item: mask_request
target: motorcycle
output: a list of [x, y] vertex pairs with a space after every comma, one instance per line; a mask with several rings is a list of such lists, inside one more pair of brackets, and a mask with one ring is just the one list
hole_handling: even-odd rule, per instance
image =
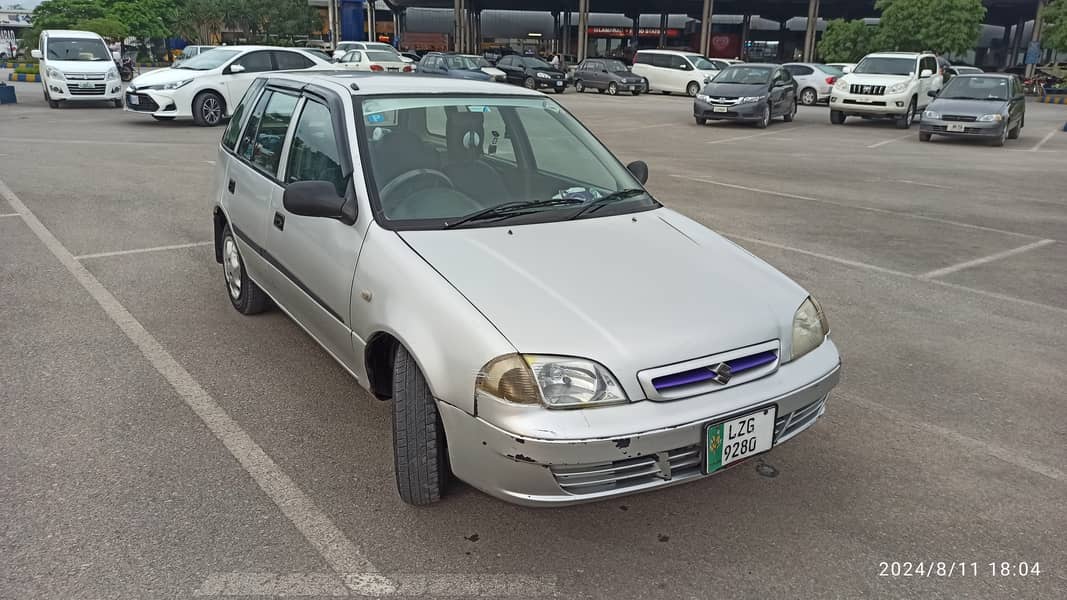
[[134, 77], [135, 65], [132, 59], [128, 57], [123, 57], [121, 63], [117, 64], [121, 80], [125, 82], [131, 81]]

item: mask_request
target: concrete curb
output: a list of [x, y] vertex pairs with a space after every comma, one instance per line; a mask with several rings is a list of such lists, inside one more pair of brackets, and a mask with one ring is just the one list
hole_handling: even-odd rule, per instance
[[37, 74], [22, 74], [10, 73], [8, 76], [8, 81], [21, 82], [41, 82], [41, 77]]
[[1041, 103], [1051, 104], [1058, 105], [1067, 105], [1067, 94], [1050, 94], [1042, 97], [1038, 100]]
[[35, 67], [39, 64], [35, 62], [20, 62], [0, 61], [0, 68], [7, 69], [13, 69], [23, 67]]

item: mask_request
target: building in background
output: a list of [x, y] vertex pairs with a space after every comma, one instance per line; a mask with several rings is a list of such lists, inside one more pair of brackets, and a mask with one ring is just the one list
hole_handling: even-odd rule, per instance
[[24, 30], [31, 27], [32, 11], [23, 9], [9, 8], [11, 9], [0, 9], [0, 58], [14, 58], [18, 52], [18, 40]]

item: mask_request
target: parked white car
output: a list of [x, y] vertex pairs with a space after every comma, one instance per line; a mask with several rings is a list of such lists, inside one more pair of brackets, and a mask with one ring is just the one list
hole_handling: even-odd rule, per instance
[[695, 53], [669, 50], [640, 50], [635, 55], [632, 70], [634, 74], [641, 76], [648, 82], [648, 90], [666, 93], [679, 92], [694, 97], [699, 93], [706, 79], [713, 77], [718, 74], [719, 69], [705, 57]]
[[414, 72], [411, 64], [402, 60], [397, 54], [375, 50], [353, 50], [348, 52], [336, 62], [336, 66], [346, 70], [373, 72]]
[[390, 52], [396, 55], [399, 61], [410, 63], [415, 62], [407, 57], [405, 57], [395, 48], [389, 44], [378, 42], [362, 42], [344, 41], [338, 43], [332, 54], [334, 60], [338, 62], [344, 55], [353, 50], [373, 50], [385, 52]]
[[791, 74], [798, 84], [798, 100], [801, 104], [810, 106], [820, 102], [828, 102], [832, 91], [833, 85], [839, 77], [845, 76], [843, 71], [825, 64], [813, 63], [787, 63], [782, 66]]
[[44, 30], [40, 35], [38, 49], [32, 50], [31, 56], [40, 60], [39, 71], [43, 85], [45, 98], [51, 108], [58, 108], [62, 102], [108, 101], [117, 108], [122, 106], [122, 83], [111, 53], [103, 39], [97, 34], [86, 31], [60, 30]]
[[835, 68], [840, 70], [846, 74], [852, 71], [856, 67], [856, 63], [827, 63], [827, 66]]
[[137, 77], [130, 84], [126, 92], [126, 111], [153, 116], [157, 120], [172, 120], [176, 118], [191, 118], [200, 126], [215, 126], [221, 124], [240, 100], [251, 83], [261, 72], [318, 68], [329, 69], [333, 67], [331, 63], [301, 49], [258, 46], [229, 46], [214, 49], [200, 54], [171, 69], [156, 70]]
[[843, 124], [848, 116], [893, 118], [900, 129], [909, 129], [915, 118], [931, 101], [929, 93], [939, 91], [943, 84], [936, 56], [930, 53], [884, 52], [868, 55], [849, 73], [835, 82], [830, 104], [830, 119], [833, 124]]

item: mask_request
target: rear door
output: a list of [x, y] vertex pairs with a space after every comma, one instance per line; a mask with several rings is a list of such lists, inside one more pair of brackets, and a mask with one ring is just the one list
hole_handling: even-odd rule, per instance
[[598, 89], [604, 89], [606, 86], [604, 70], [604, 66], [603, 61], [591, 60], [586, 62], [585, 78], [586, 78], [588, 87], [592, 87]]
[[272, 216], [267, 238], [267, 248], [279, 279], [275, 299], [336, 358], [352, 371], [357, 371], [352, 347], [350, 303], [356, 263], [369, 219], [369, 214], [352, 224], [335, 219], [301, 216], [290, 213], [284, 207], [284, 187], [298, 181], [325, 181], [332, 185], [339, 196], [347, 196], [352, 203], [357, 202], [351, 183], [351, 161], [346, 150], [348, 144], [341, 100], [323, 89], [321, 96], [316, 92], [306, 92], [288, 130], [285, 159], [280, 166], [279, 176], [284, 180], [273, 192]]
[[[249, 52], [232, 61], [223, 71], [225, 100], [228, 114], [233, 110], [236, 104], [244, 95], [252, 81], [262, 73], [275, 70], [271, 51], [263, 50]], [[231, 71], [236, 64], [242, 66], [244, 71], [236, 72]]]
[[276, 70], [301, 70], [313, 67], [316, 63], [305, 55], [297, 51], [277, 50], [272, 52]]

